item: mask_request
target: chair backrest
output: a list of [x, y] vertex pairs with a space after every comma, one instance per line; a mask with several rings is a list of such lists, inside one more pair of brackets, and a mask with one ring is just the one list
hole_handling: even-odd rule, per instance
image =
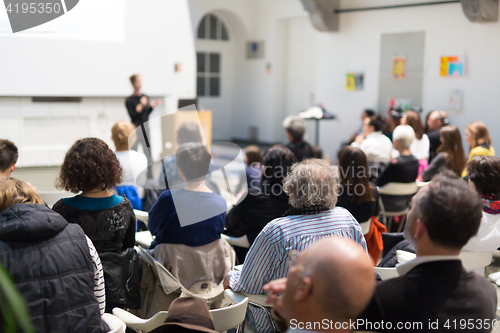
[[149, 216], [148, 217], [148, 212], [140, 210], [134, 209], [134, 213], [136, 217], [136, 219], [143, 222], [147, 225]]
[[110, 330], [108, 333], [125, 333], [126, 329], [126, 324], [120, 319], [119, 318], [108, 313], [104, 313], [101, 317], [101, 318], [108, 326]]
[[[459, 256], [462, 262], [464, 268], [469, 271], [488, 266], [492, 261], [493, 252], [487, 251], [479, 251], [475, 252], [461, 252]], [[398, 263], [403, 263], [415, 259], [417, 255], [402, 250], [398, 250], [397, 253]]]
[[248, 297], [241, 297], [230, 290], [226, 290], [224, 294], [226, 299], [231, 301], [232, 305], [223, 308], [211, 310], [210, 311], [213, 317], [215, 330], [219, 332], [227, 331], [239, 325], [244, 321], [249, 300]]
[[151, 244], [154, 239], [150, 231], [148, 230], [144, 231], [142, 231], [136, 232], [135, 241], [136, 245], [138, 245], [144, 248], [149, 248]]
[[461, 252], [459, 256], [465, 269], [469, 271], [474, 270], [485, 267], [491, 264], [493, 255], [493, 252], [485, 251], [478, 251], [476, 252]]
[[406, 195], [412, 195], [416, 193], [418, 189], [418, 186], [416, 182], [411, 182], [413, 183], [389, 183], [384, 186], [379, 188], [379, 193], [385, 195], [401, 196]]
[[[225, 298], [231, 303], [228, 307], [218, 309], [210, 310], [213, 318], [215, 330], [219, 332], [227, 331], [239, 325], [244, 321], [248, 304], [248, 297], [243, 297], [227, 289], [224, 294]], [[148, 332], [163, 324], [164, 323], [168, 313], [167, 311], [161, 311], [157, 313], [152, 317], [148, 319], [142, 319], [125, 310], [118, 308], [113, 308], [113, 315], [115, 316], [129, 327], [134, 329]]]
[[249, 248], [250, 246], [250, 244], [247, 235], [245, 235], [241, 237], [234, 237], [223, 234], [221, 234], [221, 237], [227, 241], [230, 245], [245, 248]]
[[114, 308], [112, 311], [114, 316], [115, 316], [121, 320], [129, 327], [134, 329], [143, 331], [148, 332], [163, 324], [167, 316], [168, 311], [161, 311], [157, 313], [152, 317], [148, 319], [144, 319], [140, 318], [129, 312], [120, 308]]
[[63, 198], [66, 198], [75, 196], [75, 194], [67, 191], [38, 191], [42, 198], [49, 207], [51, 207], [58, 201]]
[[375, 272], [385, 281], [386, 280], [399, 277], [399, 274], [396, 268], [394, 267], [374, 267]]
[[367, 221], [359, 223], [361, 227], [363, 234], [364, 235], [368, 234], [369, 230], [370, 232], [371, 223], [371, 219], [370, 219]]

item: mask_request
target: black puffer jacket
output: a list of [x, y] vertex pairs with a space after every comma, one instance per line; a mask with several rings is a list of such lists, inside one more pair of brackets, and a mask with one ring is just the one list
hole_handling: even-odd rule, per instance
[[80, 226], [68, 223], [62, 216], [43, 205], [33, 204], [16, 204], [3, 211], [0, 215], [0, 260], [10, 272], [17, 288], [27, 301], [33, 325], [37, 332], [108, 332], [108, 326], [101, 321], [98, 303], [94, 294], [94, 269], [85, 235]]

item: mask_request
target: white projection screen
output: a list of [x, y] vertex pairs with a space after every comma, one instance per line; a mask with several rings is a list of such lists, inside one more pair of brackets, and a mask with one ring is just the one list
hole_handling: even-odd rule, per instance
[[[165, 17], [168, 10], [168, 1], [144, 0], [79, 0], [76, 6], [63, 15], [51, 21], [24, 31], [13, 33], [4, 3], [0, 3], [0, 96], [127, 96], [131, 90], [128, 78], [131, 74], [140, 73], [146, 80], [149, 95], [165, 95], [168, 91], [166, 75], [161, 75], [167, 71], [167, 64], [164, 59], [168, 44], [165, 37], [167, 28]], [[53, 0], [60, 3], [69, 0]]]

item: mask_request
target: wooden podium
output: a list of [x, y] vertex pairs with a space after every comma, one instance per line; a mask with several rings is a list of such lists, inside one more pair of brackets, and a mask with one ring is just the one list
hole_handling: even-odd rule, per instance
[[175, 155], [178, 145], [176, 141], [176, 133], [180, 125], [186, 122], [192, 122], [200, 126], [201, 133], [204, 140], [203, 144], [210, 146], [212, 139], [212, 111], [179, 111], [175, 113], [162, 116], [161, 122], [162, 134], [162, 150], [161, 159], [165, 158], [166, 156]]

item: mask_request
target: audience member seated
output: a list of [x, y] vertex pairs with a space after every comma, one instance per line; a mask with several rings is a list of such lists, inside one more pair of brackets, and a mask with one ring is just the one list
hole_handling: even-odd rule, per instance
[[5, 139], [0, 139], [0, 179], [5, 179], [10, 177], [12, 172], [16, 169], [16, 165], [18, 158], [18, 149], [16, 145], [12, 141]]
[[150, 333], [218, 333], [214, 328], [213, 318], [204, 299], [197, 297], [181, 297], [174, 300], [170, 306], [164, 324], [149, 332]]
[[[125, 294], [137, 297], [138, 285], [132, 284], [137, 280], [123, 281], [122, 269], [126, 276], [130, 274], [128, 265], [131, 260], [134, 265], [141, 266], [141, 262], [133, 248], [135, 244], [136, 221], [131, 202], [125, 197], [114, 194], [108, 191], [122, 182], [123, 171], [115, 154], [104, 141], [96, 138], [85, 138], [75, 142], [66, 154], [57, 181], [56, 186], [61, 189], [80, 194], [70, 198], [64, 198], [55, 203], [53, 209], [64, 217], [68, 222], [80, 225], [86, 234], [92, 241], [101, 257], [106, 283], [107, 306], [105, 312], [110, 312], [113, 307], [138, 307], [139, 303], [123, 303]], [[140, 278], [139, 272], [135, 270], [132, 279]], [[117, 264], [119, 260], [123, 265], [118, 269]]]
[[[163, 159], [162, 169], [159, 180], [161, 185], [165, 185], [164, 188], [168, 190], [169, 189], [180, 188], [184, 187], [184, 181], [178, 172], [178, 168], [176, 162], [176, 155], [170, 155]], [[199, 126], [193, 122], [184, 122], [178, 127], [176, 134], [176, 139], [178, 147], [188, 143], [202, 144], [202, 137]]]
[[360, 118], [361, 122], [361, 123], [358, 128], [349, 139], [350, 140], [346, 143], [342, 144], [342, 148], [345, 146], [350, 144], [355, 141], [356, 137], [361, 134], [363, 133], [364, 121], [367, 118], [369, 118], [376, 114], [375, 113], [373, 110], [369, 109], [365, 109], [362, 113]]
[[465, 166], [465, 156], [462, 144], [462, 140], [460, 132], [456, 126], [448, 125], [449, 126], [442, 127], [440, 131], [441, 144], [436, 151], [437, 154], [428, 167], [422, 174], [422, 180], [426, 182], [431, 181], [434, 176], [443, 168], [446, 168], [452, 171], [459, 176], [462, 174]]
[[112, 139], [115, 145], [116, 151], [115, 153], [122, 167], [124, 174], [122, 182], [117, 187], [117, 191], [119, 195], [126, 195], [127, 198], [131, 203], [134, 209], [142, 210], [142, 202], [138, 192], [138, 186], [143, 187], [146, 181], [148, 162], [146, 155], [137, 152], [128, 148], [133, 144], [135, 140], [133, 132], [135, 130], [135, 126], [131, 123], [124, 120], [120, 120], [112, 126]]
[[385, 126], [383, 130], [383, 134], [387, 136], [392, 142], [393, 140], [393, 132], [396, 127], [400, 125], [401, 125], [401, 120], [403, 116], [404, 110], [399, 106], [391, 106], [387, 111], [387, 116], [385, 119]]
[[438, 110], [430, 113], [427, 118], [427, 129], [426, 133], [429, 139], [430, 144], [429, 153], [429, 165], [433, 159], [436, 155], [437, 148], [441, 145], [440, 136], [440, 129], [448, 124], [447, 116], [445, 112], [446, 111]]
[[283, 126], [285, 129], [288, 142], [285, 146], [293, 152], [297, 158], [299, 162], [305, 159], [314, 157], [312, 148], [309, 143], [303, 140], [306, 130], [306, 122], [303, 118], [293, 115], [286, 118], [283, 123]]
[[[281, 216], [292, 207], [289, 203], [289, 197], [283, 190], [282, 183], [292, 165], [297, 162], [295, 155], [289, 149], [282, 146], [274, 146], [264, 153], [262, 164], [262, 176], [261, 187], [250, 189], [246, 197], [237, 205], [230, 210], [227, 215], [225, 220], [226, 234], [230, 236], [239, 237], [246, 235], [251, 244], [266, 225], [269, 222]], [[239, 262], [243, 263], [248, 249], [235, 247]]]
[[254, 145], [249, 145], [244, 150], [245, 155], [244, 158], [244, 162], [246, 166], [245, 170], [245, 174], [240, 181], [235, 191], [240, 197], [243, 190], [243, 184], [247, 183], [247, 189], [255, 188], [259, 188], [261, 184], [261, 168], [262, 156], [261, 151], [259, 147]]
[[[461, 321], [474, 322], [478, 319], [490, 323], [495, 319], [497, 300], [495, 289], [490, 282], [473, 272], [465, 271], [458, 256], [463, 246], [477, 233], [481, 220], [481, 213], [483, 203], [477, 193], [460, 178], [451, 178], [439, 174], [429, 185], [422, 188], [413, 198], [405, 230], [406, 238], [416, 245], [417, 258], [396, 267], [400, 276], [377, 284], [373, 298], [360, 317], [366, 323], [385, 323], [384, 328], [378, 327], [376, 332], [386, 332], [391, 323], [394, 331], [398, 323], [422, 323], [419, 327], [412, 326], [412, 331], [427, 332], [446, 332], [450, 326], [453, 331], [458, 331], [452, 325]], [[476, 325], [467, 328], [467, 332], [485, 332], [491, 330]], [[363, 328], [358, 326], [357, 329], [373, 330], [372, 326], [366, 324]]]
[[[367, 305], [373, 294], [375, 283], [373, 268], [365, 252], [359, 245], [352, 241], [341, 237], [325, 237], [297, 255], [292, 255], [290, 268], [287, 277], [269, 282], [263, 288], [268, 294], [268, 303], [272, 304], [276, 312], [285, 319], [290, 332], [318, 332], [349, 331], [349, 322], [355, 322], [359, 315]], [[277, 297], [283, 293], [282, 300]]]
[[340, 189], [339, 191], [340, 195], [338, 199], [337, 206], [347, 209], [354, 217], [360, 223], [368, 221], [374, 216], [378, 216], [379, 207], [378, 206], [378, 200], [379, 194], [377, 189], [369, 181], [369, 171], [366, 156], [359, 148], [348, 146], [342, 149], [338, 154], [339, 164]]
[[[415, 137], [415, 134], [411, 126], [405, 125], [401, 125], [395, 128], [393, 135], [394, 147], [398, 152], [400, 156], [390, 164], [387, 167], [383, 173], [376, 181], [376, 186], [383, 186], [389, 183], [410, 183], [415, 182], [418, 175], [419, 167], [419, 161], [410, 153], [410, 146]], [[397, 212], [405, 209], [410, 201], [412, 196], [394, 196], [382, 195], [381, 197], [386, 211]]]
[[185, 182], [184, 188], [164, 191], [149, 213], [148, 228], [156, 238], [150, 246], [153, 250], [152, 255], [157, 259], [188, 289], [201, 280], [209, 280], [219, 284], [232, 266], [231, 261], [234, 261], [234, 256], [228, 244], [220, 239], [224, 228], [224, 222], [227, 208], [225, 199], [210, 190], [205, 184], [205, 178], [209, 170], [211, 158], [206, 146], [192, 143], [180, 146], [175, 157], [180, 176]]
[[[271, 281], [285, 277], [288, 272], [289, 252], [293, 250], [301, 251], [323, 237], [332, 236], [339, 236], [351, 239], [358, 243], [366, 250], [366, 244], [360, 226], [351, 214], [343, 208], [335, 206], [337, 199], [337, 183], [334, 169], [326, 161], [315, 159], [308, 159], [293, 165], [290, 172], [284, 180], [284, 191], [289, 195], [289, 199], [293, 208], [286, 212], [282, 218], [278, 218], [268, 223], [257, 237], [248, 254], [241, 272], [233, 271], [229, 273], [225, 286], [239, 292], [244, 292], [250, 294], [264, 294], [263, 285]], [[256, 332], [271, 332], [271, 325], [264, 311], [253, 306], [249, 305], [250, 316], [254, 319]]]
[[391, 152], [393, 149], [392, 141], [382, 133], [384, 126], [384, 122], [380, 115], [377, 114], [364, 120], [363, 133], [359, 135], [351, 145], [351, 146], [359, 148], [365, 153], [370, 166], [374, 166], [376, 171], [374, 177], [377, 178], [386, 166], [390, 163], [391, 157]]
[[493, 156], [476, 156], [468, 163], [467, 170], [469, 177], [469, 183], [480, 195], [483, 202], [482, 217], [477, 235], [471, 238], [468, 243], [464, 246], [463, 250], [468, 251], [494, 251], [500, 247], [500, 158]]
[[[476, 156], [495, 156], [495, 151], [491, 144], [491, 139], [487, 128], [483, 122], [479, 121], [475, 121], [468, 124], [465, 131], [465, 138], [470, 148], [469, 156], [467, 162], [468, 163]], [[462, 177], [467, 177], [467, 170], [463, 169]]]
[[378, 204], [379, 194], [377, 189], [369, 181], [369, 171], [366, 157], [360, 149], [349, 146], [345, 146], [339, 153], [340, 195], [338, 199], [337, 206], [347, 209], [356, 219], [360, 223], [370, 222], [369, 228], [364, 234], [368, 249], [369, 254], [372, 258], [374, 263], [377, 263], [383, 250], [383, 245], [381, 233], [387, 232], [386, 227], [378, 221], [379, 209]]
[[410, 146], [410, 151], [412, 155], [416, 157], [419, 161], [420, 168], [419, 169], [419, 176], [426, 169], [428, 165], [430, 146], [430, 142], [428, 136], [424, 133], [424, 129], [422, 121], [419, 113], [414, 111], [410, 110], [406, 112], [401, 120], [401, 125], [408, 125], [412, 127], [415, 133], [415, 141], [414, 139]]
[[69, 223], [62, 217], [48, 208], [38, 193], [28, 184], [13, 178], [0, 179], [0, 243], [0, 260], [10, 273], [17, 288], [26, 301], [30, 312], [30, 319], [36, 332], [105, 332], [109, 330], [100, 317], [105, 306], [104, 283], [100, 260], [92, 243], [87, 237], [80, 226]]

